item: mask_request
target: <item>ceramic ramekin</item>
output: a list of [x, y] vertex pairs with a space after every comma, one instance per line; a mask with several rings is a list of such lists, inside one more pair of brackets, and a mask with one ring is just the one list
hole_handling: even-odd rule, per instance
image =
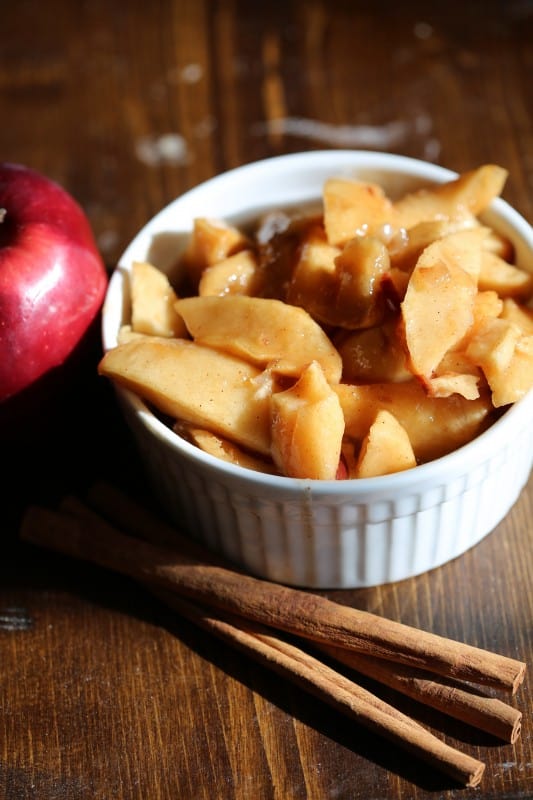
[[[401, 580], [425, 572], [461, 555], [494, 529], [514, 504], [528, 478], [533, 462], [533, 391], [507, 411], [492, 427], [467, 445], [442, 458], [401, 473], [376, 478], [342, 481], [307, 481], [262, 474], [226, 463], [201, 451], [171, 431], [133, 393], [117, 387], [117, 397], [146, 464], [147, 473], [163, 506], [180, 528], [251, 573], [278, 582], [315, 589], [363, 587]], [[235, 221], [251, 218], [268, 208], [279, 208], [321, 199], [324, 181], [331, 176], [349, 176], [377, 182], [392, 196], [431, 182], [443, 182], [457, 176], [444, 168], [406, 157], [372, 152], [335, 150], [300, 153], [263, 160], [223, 173], [177, 198], [152, 218], [128, 246], [111, 278], [103, 310], [103, 345], [106, 350], [115, 346], [119, 329], [129, 316], [129, 271], [134, 260], [148, 260], [169, 273], [197, 215]], [[502, 199], [494, 201], [485, 216], [486, 222], [507, 235], [515, 245], [518, 263], [531, 270], [533, 235], [530, 225]]]

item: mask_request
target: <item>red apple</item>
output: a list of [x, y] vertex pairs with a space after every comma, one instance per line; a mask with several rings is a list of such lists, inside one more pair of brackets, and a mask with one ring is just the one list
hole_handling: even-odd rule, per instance
[[0, 406], [8, 400], [12, 405], [18, 396], [68, 359], [93, 323], [101, 307], [107, 284], [107, 272], [97, 248], [89, 222], [82, 208], [67, 191], [47, 177], [23, 165], [4, 163], [0, 165]]

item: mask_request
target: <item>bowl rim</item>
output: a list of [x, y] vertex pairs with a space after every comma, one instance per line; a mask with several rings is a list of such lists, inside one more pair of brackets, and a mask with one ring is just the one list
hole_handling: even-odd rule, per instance
[[[170, 450], [216, 475], [247, 485], [249, 489], [280, 490], [285, 494], [299, 496], [303, 492], [315, 496], [349, 496], [355, 499], [371, 495], [396, 496], [411, 487], [426, 484], [449, 474], [460, 475], [498, 453], [507, 443], [509, 426], [533, 419], [533, 388], [523, 398], [507, 408], [499, 419], [471, 441], [443, 456], [404, 471], [376, 477], [335, 480], [300, 479], [260, 472], [224, 461], [201, 450], [178, 435], [152, 412], [146, 403], [131, 391], [116, 385], [115, 391], [144, 427]], [[401, 172], [411, 179], [441, 182], [457, 177], [458, 173], [441, 165], [404, 155], [387, 152], [339, 149], [335, 150], [313, 150], [268, 157], [226, 170], [200, 183], [174, 198], [146, 222], [123, 251], [110, 278], [102, 311], [101, 332], [104, 351], [115, 345], [117, 330], [110, 326], [107, 311], [109, 304], [123, 301], [124, 270], [129, 271], [134, 251], [153, 233], [162, 230], [159, 226], [176, 207], [184, 205], [209, 191], [219, 190], [226, 182], [267, 170], [271, 174], [289, 164], [302, 167], [308, 161], [316, 168], [352, 169], [358, 167], [392, 173]], [[496, 197], [486, 211], [516, 232], [533, 252], [533, 230], [525, 218], [505, 200]]]

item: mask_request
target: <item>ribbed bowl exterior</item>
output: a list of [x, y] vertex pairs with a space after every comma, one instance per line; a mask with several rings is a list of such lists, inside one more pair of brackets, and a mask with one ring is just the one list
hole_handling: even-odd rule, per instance
[[515, 432], [495, 453], [466, 458], [463, 470], [454, 465], [451, 475], [445, 458], [434, 463], [426, 476], [421, 466], [419, 481], [406, 472], [392, 491], [388, 480], [365, 481], [367, 488], [348, 481], [328, 494], [322, 489], [315, 495], [312, 485], [290, 481], [286, 487], [263, 485], [251, 473], [251, 479], [217, 474], [217, 470], [189, 459], [177, 459], [172, 444], [154, 436], [132, 411], [126, 394], [125, 412], [145, 461], [148, 476], [161, 503], [180, 530], [197, 539], [254, 575], [286, 584], [319, 589], [365, 587], [401, 580], [430, 570], [461, 555], [490, 533], [510, 510], [528, 479], [533, 459], [533, 427], [529, 424], [516, 427]]
[[[395, 475], [372, 479], [341, 481], [300, 481], [261, 474], [230, 465], [202, 453], [173, 433], [130, 393], [117, 388], [117, 397], [134, 434], [154, 490], [177, 527], [251, 573], [270, 580], [298, 586], [321, 589], [366, 587], [401, 580], [433, 569], [461, 555], [494, 529], [514, 504], [533, 467], [533, 391], [507, 411], [497, 423], [468, 445], [441, 459]], [[170, 204], [143, 229], [128, 248], [112, 278], [104, 306], [103, 339], [105, 349], [115, 345], [118, 329], [128, 316], [127, 275], [132, 260], [151, 260], [165, 270], [175, 256], [175, 232], [190, 229], [193, 217], [200, 214], [224, 217], [223, 209], [235, 215], [251, 208], [250, 191], [272, 206], [319, 198], [323, 180], [335, 174], [357, 174], [401, 190], [426, 181], [448, 180], [454, 173], [416, 160], [384, 154], [347, 151], [328, 151], [284, 156], [243, 167], [203, 184]], [[530, 266], [533, 249], [531, 228], [514, 210], [498, 199], [492, 206], [486, 220], [513, 238], [520, 262]]]

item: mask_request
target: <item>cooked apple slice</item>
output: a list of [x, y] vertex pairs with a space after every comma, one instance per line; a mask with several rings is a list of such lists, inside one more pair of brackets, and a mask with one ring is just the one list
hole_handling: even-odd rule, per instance
[[291, 279], [287, 296], [288, 302], [304, 307], [311, 316], [327, 326], [342, 327], [352, 330], [371, 326], [380, 322], [384, 312], [384, 299], [382, 283], [389, 270], [390, 262], [386, 246], [377, 238], [370, 236], [352, 238], [343, 248], [335, 247], [317, 239], [306, 241], [302, 248]]
[[396, 213], [392, 203], [378, 184], [340, 178], [333, 178], [326, 181], [323, 191], [324, 222], [329, 245], [342, 246], [357, 235], [383, 235], [389, 229], [394, 230], [396, 226]]
[[305, 308], [313, 318], [319, 319], [334, 302], [334, 295], [336, 287], [335, 274], [336, 270], [335, 259], [341, 252], [341, 248], [329, 244], [326, 238], [323, 226], [315, 225], [304, 231], [298, 253], [297, 259], [289, 281], [286, 298], [289, 303]]
[[487, 385], [482, 370], [472, 362], [466, 353], [468, 345], [472, 338], [485, 324], [487, 320], [496, 319], [502, 311], [503, 303], [496, 293], [492, 291], [477, 292], [474, 299], [473, 314], [473, 322], [465, 337], [459, 344], [457, 349], [451, 349], [446, 352], [442, 360], [436, 368], [432, 377], [425, 380], [425, 386], [428, 394], [434, 397], [447, 397], [455, 393], [471, 400], [480, 396], [480, 391], [484, 391]]
[[133, 332], [166, 337], [182, 337], [188, 335], [183, 321], [173, 306], [178, 298], [166, 274], [148, 262], [133, 262], [131, 270], [131, 327]]
[[222, 296], [232, 294], [252, 295], [254, 289], [254, 285], [257, 275], [257, 260], [252, 250], [243, 250], [218, 262], [212, 266], [205, 268], [199, 280], [198, 291], [199, 296]]
[[136, 340], [149, 337], [149, 334], [141, 333], [137, 332], [133, 330], [131, 325], [124, 324], [120, 328], [117, 337], [117, 344], [123, 344], [133, 340]]
[[444, 373], [434, 376], [427, 381], [426, 387], [429, 395], [438, 398], [445, 398], [457, 394], [468, 400], [474, 400], [480, 396], [480, 392], [478, 387], [479, 377], [468, 373], [450, 372]]
[[519, 304], [511, 298], [507, 298], [503, 302], [502, 310], [500, 314], [501, 318], [513, 323], [525, 334], [533, 334], [533, 308], [523, 306]]
[[447, 352], [435, 371], [434, 376], [426, 382], [425, 389], [431, 397], [448, 397], [454, 394], [458, 394], [469, 400], [474, 400], [480, 396], [480, 390], [486, 390], [486, 384], [482, 371], [476, 366], [472, 362], [462, 350]]
[[393, 318], [378, 326], [358, 331], [354, 331], [342, 336], [336, 344], [343, 363], [343, 381], [350, 383], [362, 383], [371, 382], [376, 383], [397, 382], [411, 379], [412, 375], [407, 368], [405, 352], [397, 335], [397, 319]]
[[513, 244], [506, 236], [491, 228], [488, 233], [483, 243], [483, 247], [484, 249], [493, 253], [509, 263], [513, 262], [515, 254], [515, 249]]
[[416, 224], [403, 236], [396, 236], [388, 246], [392, 266], [405, 271], [411, 271], [424, 250], [435, 241], [462, 230], [467, 230], [479, 226], [477, 219], [469, 212], [465, 211], [462, 215], [452, 219], [447, 218], [424, 220]]
[[99, 364], [99, 373], [115, 381], [143, 398], [164, 414], [214, 431], [249, 449], [268, 455], [270, 451], [270, 394], [261, 390], [260, 371], [245, 361], [186, 340], [146, 337], [120, 345], [106, 353]]
[[375, 477], [402, 471], [416, 466], [416, 459], [407, 432], [392, 414], [388, 410], [380, 409], [362, 443], [356, 467], [356, 477], [361, 478]]
[[487, 207], [494, 198], [500, 195], [508, 176], [508, 171], [498, 165], [488, 164], [464, 173], [456, 179], [444, 183], [423, 188], [407, 194], [393, 204], [401, 226], [408, 229], [423, 221], [446, 218], [454, 218], [466, 211], [477, 216]]
[[491, 386], [493, 403], [496, 408], [516, 402], [524, 397], [533, 387], [533, 335], [528, 336], [521, 336], [516, 345], [510, 362], [505, 371], [493, 376], [489, 382]]
[[474, 322], [474, 300], [477, 294], [476, 261], [480, 256], [472, 245], [471, 235], [477, 231], [465, 231], [451, 235], [432, 244], [422, 253], [411, 276], [404, 300], [401, 306], [406, 345], [413, 373], [424, 379], [429, 379], [447, 351], [459, 343]]
[[220, 459], [241, 467], [271, 474], [279, 474], [270, 459], [261, 458], [257, 455], [251, 454], [227, 439], [208, 430], [178, 422], [174, 427], [175, 432], [192, 442], [201, 450]]
[[424, 462], [440, 457], [467, 443], [484, 430], [489, 422], [493, 409], [489, 393], [475, 400], [468, 400], [456, 394], [446, 398], [433, 398], [428, 396], [423, 386], [418, 381], [414, 380], [409, 382], [354, 385], [342, 383], [334, 387], [340, 401], [346, 424], [346, 436], [361, 443], [380, 408], [389, 411], [407, 431], [417, 461]]
[[487, 369], [490, 371], [503, 372], [509, 364], [521, 332], [512, 323], [499, 319], [488, 319], [482, 324], [471, 338], [466, 350], [467, 356], [486, 373]]
[[477, 293], [474, 299], [473, 312], [473, 323], [471, 332], [474, 332], [485, 320], [500, 316], [503, 310], [503, 301], [494, 290], [484, 290]]
[[228, 224], [222, 220], [199, 217], [194, 220], [192, 232], [186, 249], [182, 257], [182, 262], [185, 266], [193, 285], [197, 285], [203, 270], [244, 249], [249, 248], [250, 242], [243, 232], [236, 227]]
[[468, 357], [483, 370], [491, 390], [493, 406], [499, 407], [515, 402], [523, 397], [533, 386], [533, 335], [525, 335], [511, 322], [501, 319], [492, 319], [485, 322], [471, 339], [466, 352]]
[[429, 244], [419, 256], [416, 267], [430, 267], [441, 263], [451, 267], [460, 267], [477, 283], [481, 269], [483, 251], [482, 246], [487, 233], [487, 228], [479, 225], [473, 228], [453, 232]]
[[336, 478], [340, 458], [344, 425], [344, 420], [338, 397], [328, 383], [318, 362], [312, 362], [302, 374], [299, 380], [290, 389], [272, 394], [272, 455], [274, 462], [286, 476], [305, 479], [317, 479], [332, 480]]
[[384, 315], [384, 297], [382, 289], [382, 282], [390, 267], [390, 259], [385, 245], [378, 239], [370, 235], [351, 239], [345, 246], [335, 261], [336, 271], [335, 276], [337, 285], [334, 302], [329, 314], [325, 314], [323, 320], [326, 324], [335, 325], [350, 329], [366, 328], [380, 323]]
[[406, 345], [413, 373], [424, 379], [429, 379], [447, 351], [454, 347], [464, 336], [473, 322], [473, 306], [476, 288], [470, 276], [460, 268], [438, 264], [432, 267], [415, 269], [409, 283], [405, 298], [401, 306], [404, 326]]
[[505, 371], [492, 377], [492, 382], [488, 380], [491, 386], [493, 403], [495, 407], [501, 407], [519, 401], [533, 388], [533, 335], [521, 336], [516, 345], [510, 362]]
[[383, 277], [381, 287], [387, 303], [391, 308], [395, 309], [399, 307], [405, 296], [409, 279], [409, 273], [398, 268], [391, 266], [387, 272]]
[[485, 250], [482, 254], [481, 267], [478, 283], [479, 290], [494, 290], [502, 298], [508, 297], [520, 300], [527, 300], [533, 293], [533, 274], [510, 264], [493, 252]]
[[223, 297], [192, 297], [179, 300], [176, 305], [178, 313], [182, 316], [191, 335], [196, 342], [236, 355], [262, 367], [269, 367], [277, 372], [288, 376], [299, 377], [305, 367], [315, 360], [320, 364], [328, 381], [334, 383], [340, 380], [342, 365], [340, 356], [323, 330], [304, 309], [273, 299], [247, 297], [234, 295]]

